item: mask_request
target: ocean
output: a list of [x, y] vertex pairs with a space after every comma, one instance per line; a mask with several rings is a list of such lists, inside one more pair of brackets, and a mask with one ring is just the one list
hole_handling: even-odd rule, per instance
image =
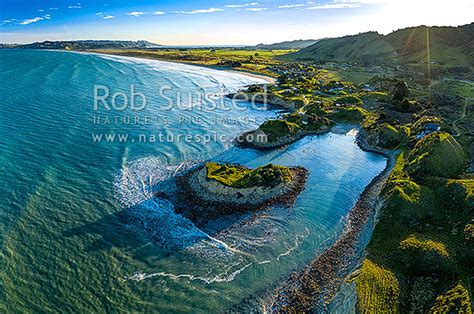
[[[222, 312], [273, 289], [294, 271], [307, 264], [336, 240], [344, 226], [344, 218], [368, 183], [385, 168], [386, 160], [382, 156], [362, 151], [355, 143], [355, 130], [347, 126], [328, 134], [307, 137], [283, 149], [262, 152], [234, 147], [230, 139], [242, 132], [255, 128], [266, 119], [277, 116], [279, 112], [241, 103], [237, 109], [224, 99], [215, 106], [207, 106], [211, 101], [187, 97], [204, 91], [208, 95], [220, 96], [261, 80], [240, 74], [175, 63], [60, 51], [0, 50], [0, 190], [1, 292], [0, 311], [6, 312]], [[269, 163], [306, 167], [310, 172], [306, 187], [291, 208], [273, 207], [263, 212], [215, 222], [200, 228], [175, 212], [167, 200], [151, 199], [152, 189], [189, 166], [209, 159], [254, 167]], [[147, 99], [145, 108], [134, 109], [131, 102], [134, 91], [140, 108], [142, 93]], [[94, 94], [105, 97], [106, 90], [109, 94], [105, 102], [94, 102]], [[116, 105], [111, 105], [114, 94]]]

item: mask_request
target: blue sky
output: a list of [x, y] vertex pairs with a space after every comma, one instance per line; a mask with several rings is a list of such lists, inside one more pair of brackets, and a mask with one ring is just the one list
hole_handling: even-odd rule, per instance
[[138, 0], [129, 1], [85, 0], [63, 1], [57, 0], [44, 1], [22, 0], [0, 0], [0, 42], [19, 43], [48, 40], [105, 39], [113, 39], [134, 40], [143, 39], [162, 44], [205, 45], [246, 44], [269, 43], [287, 40], [333, 37], [373, 30], [386, 33], [399, 28], [418, 25], [459, 25], [473, 22], [469, 13], [474, 12], [474, 0], [394, 0], [329, 0], [309, 1], [287, 0], [224, 0], [162, 1]]

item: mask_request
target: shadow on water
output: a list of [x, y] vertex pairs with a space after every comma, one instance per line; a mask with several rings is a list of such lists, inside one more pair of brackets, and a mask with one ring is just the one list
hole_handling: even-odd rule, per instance
[[225, 253], [229, 248], [225, 243], [209, 235], [216, 234], [232, 225], [237, 221], [241, 220], [241, 216], [233, 216], [229, 219], [222, 219], [218, 221], [208, 222], [208, 228], [201, 230], [189, 219], [175, 212], [172, 203], [159, 198], [154, 198], [145, 201], [116, 213], [105, 216], [101, 219], [67, 231], [62, 234], [66, 237], [85, 237], [93, 235], [99, 236], [86, 248], [91, 251], [109, 250], [115, 247], [119, 247], [142, 257], [152, 256], [158, 252], [167, 257], [173, 254], [190, 248], [197, 245], [204, 246], [214, 249], [220, 250]]
[[[153, 244], [153, 239], [149, 237], [145, 234], [136, 232], [132, 226], [126, 224], [127, 218], [130, 214], [131, 209], [125, 209], [125, 210], [105, 216], [103, 218], [63, 232], [63, 237], [92, 237], [94, 240], [85, 248], [89, 251], [96, 251], [109, 250], [117, 247], [141, 256], [144, 254], [153, 254], [149, 249]], [[162, 251], [171, 253], [173, 249], [160, 248]]]

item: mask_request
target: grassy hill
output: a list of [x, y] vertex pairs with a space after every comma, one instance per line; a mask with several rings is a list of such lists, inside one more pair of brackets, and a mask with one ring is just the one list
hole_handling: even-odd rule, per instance
[[[399, 63], [406, 63], [410, 64], [425, 63], [429, 61], [434, 64], [456, 66], [474, 66], [474, 23], [459, 27], [430, 27], [422, 26], [411, 28], [402, 29], [389, 34], [384, 38], [397, 50], [397, 58]], [[429, 60], [428, 55], [427, 43], [429, 43]]]
[[320, 40], [296, 40], [292, 41], [286, 41], [278, 43], [270, 44], [260, 44], [254, 47], [254, 48], [258, 49], [267, 50], [297, 50], [305, 48], [314, 44], [318, 42]]
[[356, 35], [337, 38], [325, 39], [299, 51], [284, 57], [290, 59], [323, 62], [331, 61], [342, 62], [355, 62], [363, 64], [425, 64], [429, 61], [433, 66], [470, 67], [474, 66], [474, 23], [456, 27], [434, 27], [420, 26], [398, 30], [384, 36], [374, 32], [363, 33]]
[[385, 37], [375, 32], [369, 32], [361, 34], [336, 38], [324, 39], [312, 45], [297, 52], [290, 54], [284, 57], [291, 59], [324, 62], [334, 61], [343, 62], [357, 62], [364, 63], [377, 61], [382, 62], [391, 61], [396, 56], [396, 52], [390, 44], [383, 39]]

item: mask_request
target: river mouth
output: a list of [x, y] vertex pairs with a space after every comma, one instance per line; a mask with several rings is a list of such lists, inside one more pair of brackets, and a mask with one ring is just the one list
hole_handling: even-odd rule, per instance
[[[5, 98], [0, 110], [8, 113], [9, 121], [0, 128], [7, 149], [0, 159], [1, 169], [8, 169], [3, 176], [1, 206], [4, 227], [2, 234], [2, 262], [4, 266], [5, 301], [18, 309], [69, 309], [77, 311], [105, 311], [115, 309], [164, 312], [223, 311], [267, 287], [276, 285], [294, 270], [303, 267], [334, 242], [344, 227], [346, 216], [367, 184], [384, 169], [386, 162], [382, 156], [362, 151], [355, 142], [355, 131], [352, 126], [322, 135], [305, 137], [283, 149], [263, 152], [238, 148], [218, 141], [203, 145], [188, 143], [143, 144], [139, 143], [94, 143], [90, 136], [92, 112], [92, 81], [126, 89], [132, 83], [141, 90], [152, 90], [158, 82], [173, 82], [176, 87], [183, 90], [201, 87], [218, 90], [223, 84], [230, 90], [255, 82], [243, 76], [184, 66], [171, 66], [158, 62], [126, 60], [60, 52], [30, 51], [4, 52], [5, 67], [11, 67], [0, 76], [8, 84], [3, 87]], [[309, 177], [304, 190], [291, 208], [273, 207], [266, 211], [213, 222], [200, 228], [179, 216], [165, 200], [153, 199], [151, 186], [168, 178], [189, 165], [209, 159], [220, 162], [232, 162], [254, 167], [269, 163], [303, 167], [309, 170]], [[156, 132], [157, 128], [169, 132], [191, 132], [202, 134], [217, 131], [233, 136], [256, 127], [259, 121], [224, 125], [210, 123], [223, 112], [198, 112], [186, 113], [202, 118], [205, 123], [191, 127], [157, 125], [131, 132]], [[238, 117], [250, 116], [265, 119], [276, 114], [250, 109], [225, 114]], [[42, 290], [32, 293], [31, 282], [42, 282]], [[168, 118], [174, 123], [179, 122], [178, 111], [171, 111]], [[156, 108], [150, 106], [148, 114], [157, 115]], [[115, 126], [100, 126], [108, 131]]]

